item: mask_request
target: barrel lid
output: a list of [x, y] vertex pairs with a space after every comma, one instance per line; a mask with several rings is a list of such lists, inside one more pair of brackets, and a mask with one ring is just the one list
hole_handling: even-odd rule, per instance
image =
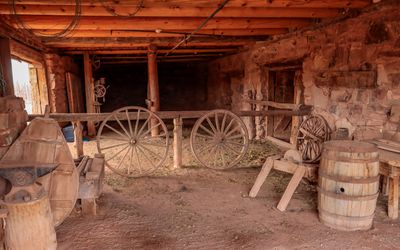
[[323, 144], [323, 148], [326, 149], [334, 151], [344, 152], [353, 153], [365, 153], [376, 152], [378, 151], [377, 147], [373, 144], [366, 142], [359, 141], [345, 140], [334, 140], [326, 142]]

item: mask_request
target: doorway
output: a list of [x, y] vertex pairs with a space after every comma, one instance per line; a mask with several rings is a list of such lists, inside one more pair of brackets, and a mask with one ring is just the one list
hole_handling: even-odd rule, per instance
[[[280, 71], [269, 71], [268, 100], [275, 102], [282, 103], [295, 103], [295, 79], [296, 71], [288, 70], [282, 70]], [[292, 125], [292, 116], [275, 115], [268, 118], [268, 135], [284, 141], [288, 142], [290, 141]], [[271, 107], [268, 109], [276, 109]]]
[[47, 88], [46, 86], [44, 69], [38, 68], [31, 64], [25, 61], [20, 60], [12, 59], [12, 68], [14, 91], [16, 96], [24, 99], [25, 105], [25, 110], [30, 114], [43, 114], [45, 108], [47, 96]]

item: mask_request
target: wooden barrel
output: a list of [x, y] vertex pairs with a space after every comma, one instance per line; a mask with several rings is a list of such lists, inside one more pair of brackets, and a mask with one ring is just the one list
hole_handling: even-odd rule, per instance
[[332, 228], [348, 231], [362, 230], [366, 230], [371, 228], [375, 211], [379, 185], [379, 166], [378, 151], [375, 145], [369, 143], [345, 140], [325, 142], [324, 146], [319, 170], [318, 193], [318, 202], [319, 218], [322, 223]]

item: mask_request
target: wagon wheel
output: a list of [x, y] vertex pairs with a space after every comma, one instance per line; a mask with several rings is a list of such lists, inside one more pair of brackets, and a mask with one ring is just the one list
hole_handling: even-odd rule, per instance
[[321, 155], [322, 151], [322, 146], [323, 142], [329, 140], [329, 128], [325, 120], [322, 116], [318, 115], [312, 115], [302, 122], [302, 124], [300, 125], [297, 137], [297, 149], [302, 153], [303, 162], [312, 163], [318, 161]]
[[191, 149], [196, 159], [204, 166], [215, 169], [225, 169], [233, 167], [236, 164], [242, 159], [248, 150], [249, 142], [248, 133], [245, 125], [239, 117], [230, 111], [222, 110], [214, 110], [199, 118], [196, 122], [191, 133], [190, 142]]
[[105, 96], [106, 92], [106, 87], [105, 89], [104, 85], [98, 84], [94, 86], [94, 89], [95, 97], [100, 98]]
[[[116, 110], [109, 115], [101, 124], [97, 135], [97, 146], [99, 153], [105, 154], [106, 166], [118, 174], [129, 177], [138, 177], [150, 174], [163, 164], [167, 156], [169, 143], [169, 138], [167, 128], [161, 119], [154, 113], [142, 107], [128, 106]], [[151, 135], [151, 130], [158, 129], [159, 135]]]

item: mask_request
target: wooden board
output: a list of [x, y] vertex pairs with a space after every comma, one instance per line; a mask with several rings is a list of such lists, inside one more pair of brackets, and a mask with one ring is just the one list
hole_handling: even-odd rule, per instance
[[38, 179], [38, 182], [42, 184], [48, 193], [55, 226], [59, 226], [71, 212], [74, 207], [78, 195], [79, 179], [78, 175], [71, 153], [59, 126], [55, 120], [46, 118], [35, 118], [23, 132], [19, 138], [12, 145], [0, 162], [1, 165], [8, 165], [17, 164], [20, 162], [29, 162], [33, 165], [39, 166], [42, 165], [55, 164], [59, 166], [53, 172]]
[[74, 74], [67, 71], [66, 76], [66, 81], [68, 97], [69, 108], [69, 112], [72, 113], [81, 113], [85, 112], [84, 101], [84, 99], [82, 89], [82, 84], [80, 78]]

